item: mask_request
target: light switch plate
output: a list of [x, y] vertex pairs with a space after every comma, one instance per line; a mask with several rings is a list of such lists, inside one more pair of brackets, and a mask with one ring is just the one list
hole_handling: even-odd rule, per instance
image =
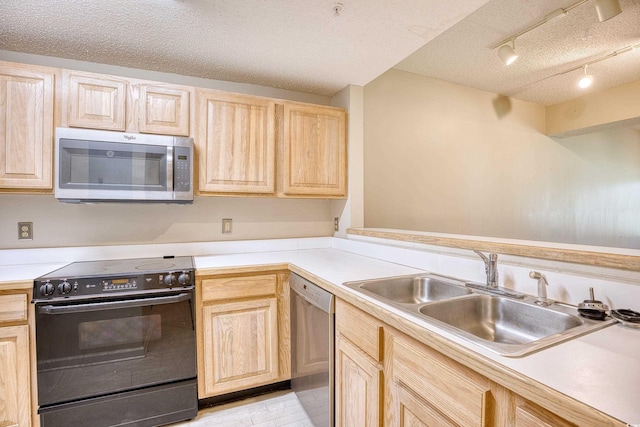
[[33, 223], [31, 222], [18, 222], [18, 240], [33, 240]]

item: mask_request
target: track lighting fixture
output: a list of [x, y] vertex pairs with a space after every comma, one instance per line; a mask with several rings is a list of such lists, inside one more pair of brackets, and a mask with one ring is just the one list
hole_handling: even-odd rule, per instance
[[619, 0], [596, 0], [595, 5], [599, 21], [603, 22], [616, 16], [622, 12]]
[[501, 59], [507, 66], [513, 63], [519, 57], [515, 50], [515, 38], [511, 40], [511, 47], [509, 44], [505, 44], [498, 49], [498, 54]]
[[[505, 64], [509, 65], [515, 61], [518, 56], [515, 50], [515, 39], [533, 30], [534, 29], [551, 21], [565, 16], [571, 10], [589, 1], [590, 0], [580, 0], [575, 3], [565, 8], [558, 9], [546, 15], [544, 19], [515, 34], [493, 46], [492, 49], [498, 49], [498, 55]], [[599, 21], [603, 22], [616, 16], [622, 12], [619, 0], [595, 0], [595, 6]], [[513, 46], [508, 46], [510, 41]]]
[[584, 73], [581, 77], [578, 82], [578, 86], [583, 89], [588, 88], [593, 82], [593, 78], [591, 75], [587, 74], [587, 67], [589, 67], [585, 64], [583, 68], [584, 69]]
[[584, 71], [578, 80], [577, 84], [580, 88], [585, 89], [591, 86], [594, 80], [592, 75], [588, 74], [588, 66], [598, 63], [617, 56], [631, 52], [635, 52], [640, 49], [640, 42], [634, 45], [630, 45], [615, 51], [609, 53], [596, 59], [594, 59], [581, 65], [575, 66], [555, 74], [539, 80], [540, 81], [574, 72], [580, 70]]

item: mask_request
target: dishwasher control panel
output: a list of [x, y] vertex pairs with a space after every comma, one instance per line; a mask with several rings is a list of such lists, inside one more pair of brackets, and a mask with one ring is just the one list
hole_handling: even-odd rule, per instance
[[290, 289], [308, 302], [328, 313], [333, 313], [334, 311], [333, 294], [325, 290], [320, 287], [296, 274], [290, 274]]

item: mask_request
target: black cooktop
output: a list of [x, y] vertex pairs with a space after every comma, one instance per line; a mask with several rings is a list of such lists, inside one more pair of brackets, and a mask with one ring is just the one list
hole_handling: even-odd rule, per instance
[[125, 275], [138, 274], [164, 273], [174, 271], [190, 270], [194, 268], [192, 257], [184, 257], [162, 258], [147, 258], [75, 262], [42, 276], [35, 280], [44, 280], [101, 277], [109, 277]]
[[177, 289], [193, 288], [194, 281], [194, 267], [192, 257], [173, 257], [159, 258], [146, 258], [79, 262], [75, 262], [38, 278], [34, 280], [34, 302], [62, 299], [69, 299], [132, 295], [136, 295], [151, 292], [165, 292]]

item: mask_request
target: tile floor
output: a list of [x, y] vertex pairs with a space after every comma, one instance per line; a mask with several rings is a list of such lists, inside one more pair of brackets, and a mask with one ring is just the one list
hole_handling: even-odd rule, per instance
[[296, 396], [292, 391], [288, 390], [273, 393], [200, 410], [197, 417], [189, 421], [173, 424], [169, 427], [211, 427], [215, 426], [234, 427], [244, 427], [248, 426], [263, 427], [313, 427], [313, 424], [303, 409]]

